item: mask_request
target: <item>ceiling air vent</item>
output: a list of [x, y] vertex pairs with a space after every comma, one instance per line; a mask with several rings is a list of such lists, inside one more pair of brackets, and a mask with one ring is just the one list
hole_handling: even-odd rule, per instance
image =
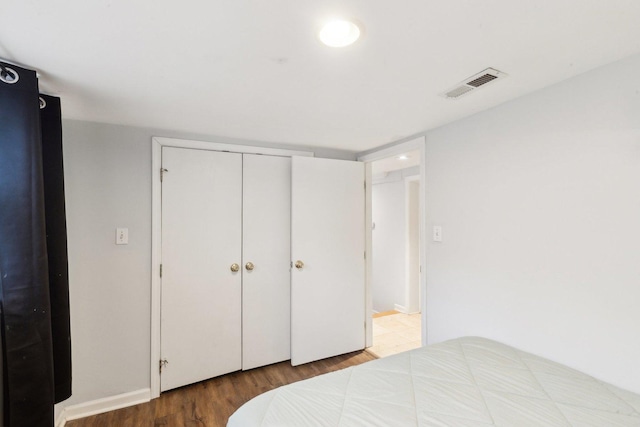
[[506, 77], [508, 75], [493, 68], [489, 68], [475, 75], [470, 77], [444, 93], [441, 95], [448, 99], [456, 99], [478, 88], [498, 79]]

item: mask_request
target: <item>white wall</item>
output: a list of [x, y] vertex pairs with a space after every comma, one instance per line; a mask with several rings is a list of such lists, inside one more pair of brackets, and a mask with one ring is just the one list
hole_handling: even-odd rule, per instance
[[[162, 136], [284, 148], [300, 148], [280, 145], [130, 127], [65, 120], [63, 125], [69, 249], [71, 323], [73, 368], [73, 396], [55, 407], [58, 414], [66, 406], [150, 387], [150, 296], [151, 270], [151, 136]], [[353, 152], [307, 148], [316, 152], [316, 156], [349, 159], [354, 160]], [[129, 246], [115, 246], [115, 227], [129, 227]]]
[[640, 56], [632, 57], [427, 133], [427, 235], [435, 224], [443, 226], [443, 243], [429, 242], [427, 250], [427, 322], [429, 343], [461, 336], [478, 335], [496, 339], [569, 365], [616, 384], [640, 392], [640, 201]]
[[[58, 406], [63, 406], [149, 387], [150, 310], [151, 192], [151, 143], [145, 132], [137, 129], [72, 121], [65, 121], [63, 125], [66, 204], [68, 232], [73, 381], [72, 397]], [[115, 246], [115, 227], [129, 227], [129, 246]]]
[[405, 185], [404, 180], [400, 179], [395, 181], [375, 184], [372, 187], [372, 218], [375, 225], [372, 235], [373, 269], [372, 284], [373, 306], [374, 311], [381, 312], [395, 309], [395, 304], [404, 305], [406, 258], [405, 250], [406, 228]]
[[[377, 312], [392, 310], [398, 305], [407, 310], [413, 312], [415, 307], [406, 307], [407, 301], [406, 286], [408, 262], [407, 255], [408, 246], [407, 223], [408, 216], [407, 207], [407, 191], [405, 178], [419, 175], [420, 167], [416, 166], [383, 174], [372, 176], [372, 217], [375, 228], [372, 233], [373, 270], [372, 281], [373, 309]], [[413, 204], [414, 213], [418, 211], [418, 205]], [[417, 245], [417, 231], [413, 243]], [[411, 301], [417, 303], [413, 297]]]

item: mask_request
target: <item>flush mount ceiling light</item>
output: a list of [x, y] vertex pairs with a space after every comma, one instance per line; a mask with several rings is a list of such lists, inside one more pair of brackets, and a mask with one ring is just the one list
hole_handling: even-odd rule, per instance
[[344, 47], [352, 44], [360, 37], [360, 28], [353, 22], [346, 20], [333, 20], [324, 25], [319, 34], [320, 40], [326, 45], [332, 47]]
[[408, 160], [409, 158], [409, 156], [405, 155], [401, 155], [396, 158], [399, 160]]

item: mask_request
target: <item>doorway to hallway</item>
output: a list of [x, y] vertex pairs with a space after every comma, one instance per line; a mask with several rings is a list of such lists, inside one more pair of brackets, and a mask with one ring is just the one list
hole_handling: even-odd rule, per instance
[[419, 220], [420, 152], [415, 150], [372, 162], [372, 186], [371, 191], [372, 211], [372, 286], [373, 320], [372, 318], [373, 339], [370, 351], [380, 357], [415, 348], [421, 346], [420, 285]]

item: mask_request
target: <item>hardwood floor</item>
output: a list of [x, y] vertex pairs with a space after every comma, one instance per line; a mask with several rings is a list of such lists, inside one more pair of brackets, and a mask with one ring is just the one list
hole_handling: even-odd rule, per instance
[[363, 363], [377, 358], [366, 351], [360, 351], [294, 367], [288, 361], [243, 372], [236, 372], [164, 393], [158, 398], [146, 403], [77, 420], [67, 422], [66, 427], [161, 427], [224, 427], [230, 415], [244, 403], [257, 395], [282, 385]]

